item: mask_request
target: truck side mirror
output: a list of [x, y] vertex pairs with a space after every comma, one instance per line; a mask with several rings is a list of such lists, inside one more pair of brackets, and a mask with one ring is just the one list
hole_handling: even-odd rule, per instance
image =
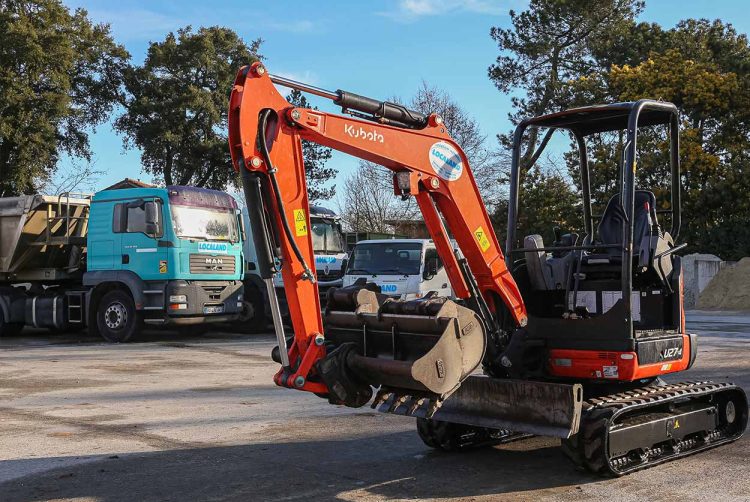
[[156, 201], [147, 201], [145, 204], [145, 229], [147, 234], [155, 237], [160, 235], [161, 231], [159, 206]]
[[436, 276], [438, 271], [438, 258], [430, 258], [426, 260], [423, 275], [423, 280], [430, 280]]

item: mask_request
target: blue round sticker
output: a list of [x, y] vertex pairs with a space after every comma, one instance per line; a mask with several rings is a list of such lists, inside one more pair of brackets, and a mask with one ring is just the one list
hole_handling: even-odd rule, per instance
[[441, 141], [432, 145], [429, 152], [429, 160], [432, 167], [436, 174], [441, 178], [447, 181], [455, 181], [460, 177], [463, 171], [463, 165], [461, 157], [457, 150], [451, 144]]

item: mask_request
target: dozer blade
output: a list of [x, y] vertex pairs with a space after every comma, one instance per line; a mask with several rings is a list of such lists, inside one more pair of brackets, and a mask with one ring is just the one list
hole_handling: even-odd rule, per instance
[[414, 405], [419, 396], [410, 396], [387, 389], [381, 389], [375, 399], [374, 405], [380, 411], [421, 418], [431, 418], [439, 421], [495, 429], [504, 429], [522, 433], [567, 438], [578, 432], [582, 407], [582, 387], [578, 384], [572, 385], [542, 382], [500, 379], [477, 375], [472, 375], [463, 382], [460, 388], [439, 406], [424, 399], [418, 406]]
[[397, 301], [360, 286], [331, 290], [325, 317], [325, 336], [329, 349], [327, 357], [318, 363], [318, 370], [334, 396], [340, 401], [351, 406], [361, 406], [369, 396], [363, 387], [380, 386], [404, 392], [415, 392], [428, 399], [440, 401], [456, 390], [460, 385], [481, 363], [486, 347], [484, 328], [479, 318], [473, 311], [445, 298], [433, 298], [409, 301]]

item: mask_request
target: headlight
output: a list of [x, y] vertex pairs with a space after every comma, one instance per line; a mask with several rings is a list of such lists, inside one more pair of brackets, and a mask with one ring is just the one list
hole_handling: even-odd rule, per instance
[[187, 302], [187, 296], [185, 295], [170, 295], [169, 298], [169, 302], [172, 303], [183, 303]]

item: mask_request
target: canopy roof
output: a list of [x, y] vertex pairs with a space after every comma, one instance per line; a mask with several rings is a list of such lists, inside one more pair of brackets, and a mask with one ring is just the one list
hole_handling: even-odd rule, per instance
[[569, 129], [583, 136], [603, 132], [627, 129], [630, 114], [638, 105], [642, 106], [639, 116], [638, 127], [662, 124], [669, 124], [672, 116], [678, 113], [675, 105], [671, 103], [652, 100], [642, 100], [635, 102], [625, 102], [576, 108], [524, 120], [520, 125], [525, 126], [532, 126]]

